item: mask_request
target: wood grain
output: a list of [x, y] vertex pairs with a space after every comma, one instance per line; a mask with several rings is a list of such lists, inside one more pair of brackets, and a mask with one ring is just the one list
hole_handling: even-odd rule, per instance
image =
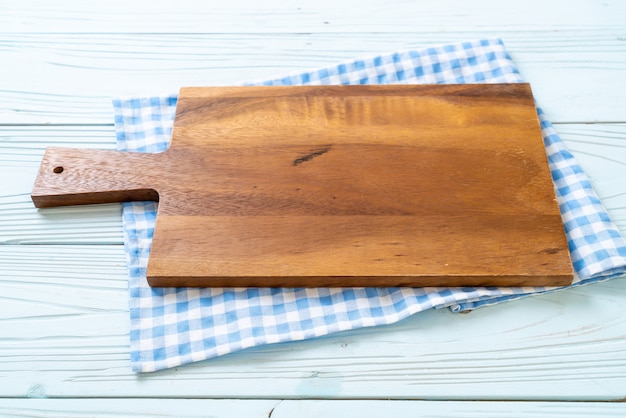
[[450, 418], [466, 418], [470, 417], [497, 418], [505, 416], [511, 418], [534, 417], [541, 418], [594, 417], [619, 417], [626, 413], [626, 405], [617, 403], [610, 404], [604, 403], [586, 403], [530, 402], [526, 403], [516, 402], [483, 402], [435, 401], [358, 401], [306, 400], [285, 400], [275, 406], [271, 417], [276, 418], [298, 417], [304, 418], [324, 416], [326, 418], [340, 418], [348, 416], [366, 416], [370, 418], [384, 418], [392, 416], [399, 418], [409, 417]]
[[147, 155], [109, 151], [48, 149], [31, 196], [38, 207], [132, 200], [159, 200], [158, 217], [147, 274], [152, 286], [454, 286], [477, 285], [560, 285], [572, 282], [571, 265], [529, 85], [503, 85], [187, 88], [180, 92], [171, 146], [165, 153]]
[[[113, 126], [91, 126], [0, 126], [0, 177], [13, 179], [2, 184], [0, 199], [0, 238], [3, 244], [42, 244], [46, 243], [71, 244], [89, 243], [98, 245], [123, 244], [122, 228], [119, 204], [93, 205], [41, 210], [35, 208], [29, 196], [46, 148], [52, 145], [67, 147], [102, 148], [115, 149]], [[626, 178], [626, 149], [622, 146], [626, 141], [626, 124], [558, 124], [557, 128], [568, 149], [572, 151], [589, 176], [594, 188], [599, 194], [612, 219], [621, 230], [626, 230], [626, 197], [619, 179]]]
[[85, 417], [87, 410], [92, 418], [151, 418], [163, 416], [174, 416], [178, 418], [206, 417], [209, 411], [211, 418], [243, 417], [252, 418], [306, 418], [323, 416], [327, 418], [361, 417], [384, 418], [391, 416], [398, 418], [431, 417], [466, 418], [471, 417], [498, 418], [504, 416], [511, 418], [558, 418], [581, 417], [622, 417], [626, 411], [626, 403], [570, 402], [489, 402], [451, 401], [341, 400], [221, 399], [152, 399], [148, 402], [142, 399], [113, 398], [109, 399], [90, 398], [92, 399], [0, 399], [0, 415], [18, 417], [58, 418], [61, 414], [65, 417]]
[[[623, 416], [623, 402], [532, 402], [528, 400], [623, 400], [626, 395], [625, 280], [620, 280], [526, 300], [455, 316], [443, 310], [425, 312], [394, 326], [369, 328], [310, 341], [270, 346], [148, 376], [133, 376], [128, 367], [128, 307], [124, 252], [123, 241], [118, 210], [88, 207], [35, 210], [28, 196], [46, 145], [100, 148], [101, 128], [109, 129], [109, 147], [114, 147], [110, 96], [173, 93], [182, 85], [230, 84], [329, 64], [356, 56], [491, 36], [500, 36], [552, 122], [569, 122], [556, 128], [586, 170], [617, 225], [626, 233], [626, 203], [624, 191], [626, 125], [592, 124], [599, 121], [626, 122], [623, 111], [625, 54], [624, 2], [609, 0], [573, 4], [569, 1], [504, 3], [496, 0], [420, 2], [360, 1], [358, 10], [334, 1], [292, 4], [288, 2], [210, 3], [221, 12], [202, 11], [203, 1], [130, 2], [0, 1], [0, 61], [10, 63], [0, 69], [0, 216], [2, 301], [0, 308], [1, 415], [56, 416], [131, 416], [162, 415], [269, 416], [264, 399], [296, 398], [280, 403], [271, 416], [477, 416]], [[316, 402], [295, 399], [332, 397], [354, 400]], [[428, 401], [365, 401], [364, 399], [432, 399]], [[237, 404], [240, 398], [253, 398], [249, 407]], [[25, 399], [44, 396], [58, 399]]]
[[[147, 1], [129, 3], [122, 0], [81, 4], [66, 9], [62, 1], [28, 0], [9, 7], [0, 17], [0, 27], [19, 33], [33, 33], [44, 27], [50, 33], [67, 33], [69, 28], [77, 33], [153, 33], [164, 34], [213, 33], [229, 34], [236, 33], [282, 33], [288, 35], [316, 32], [337, 33], [377, 33], [371, 28], [411, 32], [422, 27], [437, 37], [447, 35], [437, 31], [442, 26], [449, 28], [449, 33], [460, 27], [477, 31], [486, 27], [498, 30], [513, 30], [511, 26], [522, 27], [528, 32], [552, 27], [580, 29], [594, 24], [621, 25], [626, 8], [622, 1], [603, 2], [602, 7], [584, 6], [565, 8], [566, 3], [560, 2], [539, 14], [535, 12], [545, 4], [540, 0], [531, 0], [506, 7], [494, 0], [471, 4], [461, 0], [447, 0], [443, 3], [420, 5], [418, 14], [414, 4], [397, 0], [383, 5], [376, 0], [363, 0], [359, 8], [340, 7], [332, 0], [319, 0], [314, 3], [302, 4], [296, 1], [259, 3], [253, 0], [237, 0], [209, 5], [192, 0], [181, 0], [175, 4], [164, 1], [158, 1], [158, 12], [146, 13]], [[111, 11], [125, 9], [123, 16]]]
[[[254, 33], [232, 31], [236, 26], [232, 20], [227, 23], [210, 14], [198, 14], [195, 5], [178, 21], [159, 22], [159, 30], [147, 28], [141, 33], [120, 32], [120, 24], [109, 24], [120, 17], [102, 13], [90, 21], [70, 17], [71, 24], [47, 15], [44, 26], [37, 17], [31, 25], [20, 25], [19, 32], [3, 33], [0, 61], [21, 63], [3, 68], [4, 77], [0, 78], [0, 119], [11, 123], [34, 124], [112, 123], [111, 97], [175, 94], [181, 86], [200, 85], [229, 85], [280, 77], [295, 71], [305, 71], [360, 57], [486, 37], [501, 37], [524, 78], [533, 85], [536, 97], [552, 122], [610, 122], [623, 120], [621, 91], [626, 87], [625, 70], [625, 34], [621, 21], [611, 24], [611, 19], [621, 19], [623, 4], [603, 5], [602, 18], [593, 17], [598, 11], [586, 16], [562, 0], [554, 9], [567, 8], [569, 13], [550, 16], [550, 25], [538, 25], [536, 8], [528, 4], [522, 14], [527, 20], [514, 25], [494, 26], [512, 17], [498, 2], [491, 0], [469, 8], [468, 15], [449, 16], [447, 11], [468, 6], [457, 1], [437, 3], [419, 13], [403, 12], [399, 4], [390, 5], [398, 11], [390, 23], [377, 22], [375, 32], [363, 32], [354, 24], [341, 25], [342, 34], [332, 22], [325, 25], [322, 17], [310, 31], [287, 32], [293, 27], [254, 27]], [[268, 12], [253, 17], [259, 24], [272, 20], [290, 24], [311, 17], [305, 10], [286, 13], [282, 10], [273, 15]], [[368, 19], [379, 14], [377, 1], [359, 6]], [[148, 21], [143, 13], [133, 18], [125, 14], [134, 31]], [[40, 8], [19, 11], [20, 22], [29, 21], [31, 15], [41, 13]], [[97, 28], [97, 33], [67, 33], [68, 27]], [[488, 23], [478, 29], [471, 23], [485, 18], [482, 9], [491, 13]], [[444, 31], [439, 30], [440, 20], [445, 18], [451, 26]], [[589, 22], [577, 24], [572, 21], [572, 13], [582, 20], [589, 17]], [[9, 26], [0, 22], [0, 31]], [[407, 2], [405, 6], [409, 10], [414, 6]], [[190, 24], [191, 19], [197, 19], [197, 25]], [[218, 34], [210, 32], [220, 26]]]
[[120, 245], [4, 245], [0, 247], [0, 268], [3, 286], [0, 307], [2, 311], [2, 392], [4, 397], [93, 398], [124, 398], [296, 399], [311, 398], [319, 399], [542, 400], [617, 400], [625, 398], [626, 374], [625, 298], [626, 280], [622, 279], [478, 310], [466, 315], [455, 314], [446, 309], [426, 311], [393, 325], [340, 333], [312, 340], [262, 346], [187, 366], [140, 376], [133, 374], [128, 364], [128, 295], [124, 248]]
[[[18, 417], [57, 418], [61, 416], [65, 418], [83, 418], [87, 416], [93, 418], [152, 418], [165, 417], [188, 418], [196, 417], [203, 418], [232, 418], [236, 417], [257, 418], [266, 418], [270, 417], [275, 406], [282, 402], [278, 400], [237, 400], [226, 399], [222, 400], [204, 399], [151, 399], [147, 401], [143, 399], [130, 399], [124, 398], [104, 399], [93, 398], [89, 399], [0, 399], [0, 416], [13, 418]], [[611, 411], [615, 409], [610, 406], [600, 408], [585, 408], [580, 412], [605, 411]], [[566, 412], [573, 409], [565, 407]]]

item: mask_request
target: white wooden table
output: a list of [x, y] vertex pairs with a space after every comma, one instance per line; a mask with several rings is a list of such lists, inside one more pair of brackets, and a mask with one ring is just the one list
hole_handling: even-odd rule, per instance
[[441, 0], [434, 2], [363, 0], [358, 2], [229, 0], [222, 2], [109, 0], [105, 2], [0, 0], [0, 353], [0, 416], [231, 416], [235, 417], [462, 416], [626, 416], [626, 397], [626, 280], [622, 279], [479, 310], [464, 315], [442, 310], [424, 312], [396, 325], [337, 334], [315, 340], [262, 347], [163, 372], [138, 376], [130, 371], [127, 278], [119, 205], [106, 205], [37, 211], [28, 197], [45, 146], [115, 148], [110, 97], [120, 95], [175, 93], [181, 86], [231, 84], [319, 66], [362, 55], [488, 37], [501, 37], [547, 114], [584, 167], [620, 229], [626, 232], [626, 2], [620, 0], [574, 1], [486, 1]]

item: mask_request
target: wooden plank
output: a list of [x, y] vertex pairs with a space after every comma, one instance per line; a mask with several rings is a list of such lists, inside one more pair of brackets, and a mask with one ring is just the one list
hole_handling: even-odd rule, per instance
[[116, 149], [115, 132], [112, 122], [110, 125], [44, 126], [22, 125], [13, 126], [0, 125], [0, 166], [7, 168], [38, 168], [46, 148], [50, 146], [80, 148], [90, 148], [112, 150]]
[[474, 27], [469, 20], [434, 32], [419, 28], [434, 17], [418, 13], [411, 31], [398, 33], [395, 25], [385, 27], [375, 26], [376, 33], [330, 34], [310, 33], [287, 35], [271, 33], [255, 34], [90, 34], [8, 33], [3, 35], [0, 61], [13, 63], [4, 69], [0, 82], [0, 116], [5, 123], [112, 123], [111, 96], [175, 94], [181, 86], [226, 85], [275, 77], [290, 72], [307, 70], [362, 56], [491, 36], [501, 36], [524, 77], [533, 86], [538, 101], [553, 122], [612, 122], [621, 120], [622, 91], [626, 88], [624, 53], [623, 30], [601, 24], [560, 30], [524, 30], [523, 24], [485, 34], [483, 26]]
[[[141, 418], [175, 417], [180, 418], [202, 417], [221, 418], [233, 417], [260, 418], [266, 418], [271, 416], [274, 406], [280, 403], [280, 400], [242, 400], [234, 399], [230, 400], [188, 399], [129, 399], [125, 398], [109, 399], [0, 399], [0, 415], [7, 417], [52, 418], [64, 417], [69, 418], [82, 418], [86, 417], [99, 418], [124, 418], [128, 417]], [[36, 397], [38, 393], [34, 392], [32, 396]]]
[[[42, 308], [46, 305], [45, 294], [53, 289], [58, 292], [55, 297], [63, 298], [62, 290], [67, 290], [74, 286], [96, 292], [102, 292], [102, 301], [95, 305], [92, 299], [69, 299], [66, 305], [78, 311], [83, 305], [87, 312], [125, 312], [129, 306], [125, 303], [127, 287], [127, 270], [123, 245], [43, 245], [0, 245], [0, 258], [2, 262], [2, 274], [3, 282], [7, 289], [6, 295], [13, 294], [8, 300], [20, 300], [41, 303]], [[12, 312], [8, 308], [5, 317], [19, 318], [24, 315], [28, 317], [33, 314], [32, 310], [18, 309]], [[60, 306], [60, 303], [51, 303], [50, 306]], [[111, 300], [120, 300], [112, 305]], [[29, 330], [23, 330], [26, 336]], [[28, 296], [27, 300], [21, 296]]]
[[492, 418], [506, 416], [512, 418], [538, 418], [599, 417], [622, 417], [626, 411], [626, 403], [574, 402], [472, 402], [450, 401], [390, 401], [386, 400], [368, 401], [320, 400], [260, 400], [162, 399], [128, 399], [124, 398], [102, 399], [0, 399], [0, 414], [13, 417], [37, 417], [41, 418], [65, 416], [70, 418], [77, 417], [111, 418], [175, 416], [179, 418], [195, 417], [232, 418], [247, 417], [298, 418], [317, 417], [339, 418], [355, 416], [411, 418], [415, 417], [428, 418], [442, 417], [455, 418], [479, 417]]
[[[121, 212], [120, 204], [99, 205], [65, 208], [55, 208], [43, 211], [35, 208], [28, 192], [23, 192], [19, 194], [7, 194], [0, 197], [0, 244], [91, 244], [100, 245], [123, 244]], [[0, 176], [15, 176], [15, 170], [8, 170], [0, 169]], [[24, 187], [30, 188], [33, 184], [29, 182]], [[30, 177], [32, 170], [26, 174]]]
[[[106, 149], [114, 149], [114, 135], [112, 126], [44, 126], [16, 127], [0, 126], [0, 178], [12, 178], [11, 182], [2, 182], [0, 189], [0, 241], [5, 244], [48, 243], [78, 244], [83, 243], [123, 244], [120, 210], [118, 204], [51, 209], [42, 212], [34, 207], [29, 196], [46, 146], [78, 147]], [[626, 177], [626, 149], [620, 145], [626, 142], [626, 124], [560, 124], [555, 127], [584, 168], [618, 227], [626, 233], [626, 194], [622, 183], [618, 180]]]
[[4, 397], [136, 397], [266, 398], [417, 399], [619, 400], [626, 396], [626, 338], [623, 331], [626, 326], [625, 310], [626, 279], [619, 280], [488, 308], [462, 315], [443, 310], [423, 312], [395, 325], [347, 332], [313, 340], [265, 346], [166, 371], [139, 376], [130, 372], [128, 340], [129, 327], [125, 259], [122, 246], [18, 246], [0, 245], [0, 274], [3, 290], [0, 300], [2, 343], [0, 391]]
[[0, 244], [42, 244], [46, 243], [123, 244], [120, 204], [102, 205], [78, 208], [55, 209], [42, 211], [35, 208], [29, 195], [46, 147], [53, 145], [82, 148], [115, 149], [115, 134], [112, 126], [82, 126], [60, 127], [32, 126], [18, 127], [0, 126], [0, 179], [11, 179], [0, 184]]
[[541, 286], [570, 284], [574, 276], [530, 87], [526, 84], [492, 84], [488, 85], [190, 88], [181, 90], [171, 144], [167, 152], [152, 154], [53, 148], [46, 152], [31, 196], [37, 207], [42, 207], [137, 200], [159, 200], [158, 215], [148, 267], [148, 281], [152, 286], [265, 287], [365, 286]]
[[397, 417], [397, 418], [410, 417], [436, 418], [440, 417], [457, 418], [479, 417], [486, 418], [497, 418], [505, 416], [511, 418], [528, 418], [533, 417], [542, 418], [591, 417], [622, 417], [626, 411], [626, 404], [588, 403], [578, 402], [572, 403], [550, 402], [469, 402], [405, 401], [335, 401], [327, 400], [305, 401], [292, 401], [286, 400], [275, 406], [271, 418], [283, 418], [294, 417], [305, 418], [310, 417], [341, 418], [349, 416], [366, 416], [370, 418]]
[[[626, 9], [623, 3], [617, 0], [603, 2], [600, 8], [593, 3], [577, 4], [575, 8], [565, 0], [554, 1], [549, 8], [539, 0], [531, 0], [517, 4], [504, 6], [496, 0], [486, 0], [473, 4], [460, 0], [449, 0], [420, 5], [419, 10], [410, 2], [392, 1], [382, 5], [377, 0], [362, 0], [357, 7], [339, 7], [331, 0], [324, 0], [303, 4], [294, 0], [273, 3], [250, 0], [238, 0], [208, 5], [198, 1], [188, 0], [173, 3], [165, 1], [135, 1], [130, 4], [121, 0], [81, 4], [70, 7], [62, 1], [31, 0], [15, 3], [2, 0], [3, 12], [0, 18], [0, 28], [13, 32], [31, 33], [35, 32], [128, 33], [256, 33], [279, 32], [287, 33], [326, 32], [340, 33], [351, 32], [372, 32], [376, 28], [405, 32], [420, 27], [439, 36], [442, 27], [463, 27], [469, 23], [478, 28], [492, 28], [495, 32], [522, 28], [528, 31], [546, 29], [582, 28], [599, 24], [621, 26]], [[121, 16], [119, 10], [125, 10]]]

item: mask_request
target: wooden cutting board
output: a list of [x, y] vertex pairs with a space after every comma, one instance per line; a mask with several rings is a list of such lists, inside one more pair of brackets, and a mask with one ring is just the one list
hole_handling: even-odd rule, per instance
[[264, 286], [277, 287], [354, 286], [505, 286], [564, 285], [572, 282], [572, 267], [530, 87], [526, 84], [459, 85], [182, 88], [180, 93], [170, 149], [158, 155], [97, 150], [48, 148], [31, 196], [37, 207], [158, 199], [158, 213], [147, 275], [151, 286]]

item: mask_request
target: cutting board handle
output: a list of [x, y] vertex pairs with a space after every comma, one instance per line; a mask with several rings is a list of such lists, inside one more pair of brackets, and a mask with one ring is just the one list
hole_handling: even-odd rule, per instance
[[58, 148], [50, 147], [45, 152], [33, 189], [31, 197], [36, 207], [41, 208], [48, 207], [129, 201], [159, 200], [158, 191], [147, 167], [160, 163], [164, 154], [150, 154], [103, 150]]

